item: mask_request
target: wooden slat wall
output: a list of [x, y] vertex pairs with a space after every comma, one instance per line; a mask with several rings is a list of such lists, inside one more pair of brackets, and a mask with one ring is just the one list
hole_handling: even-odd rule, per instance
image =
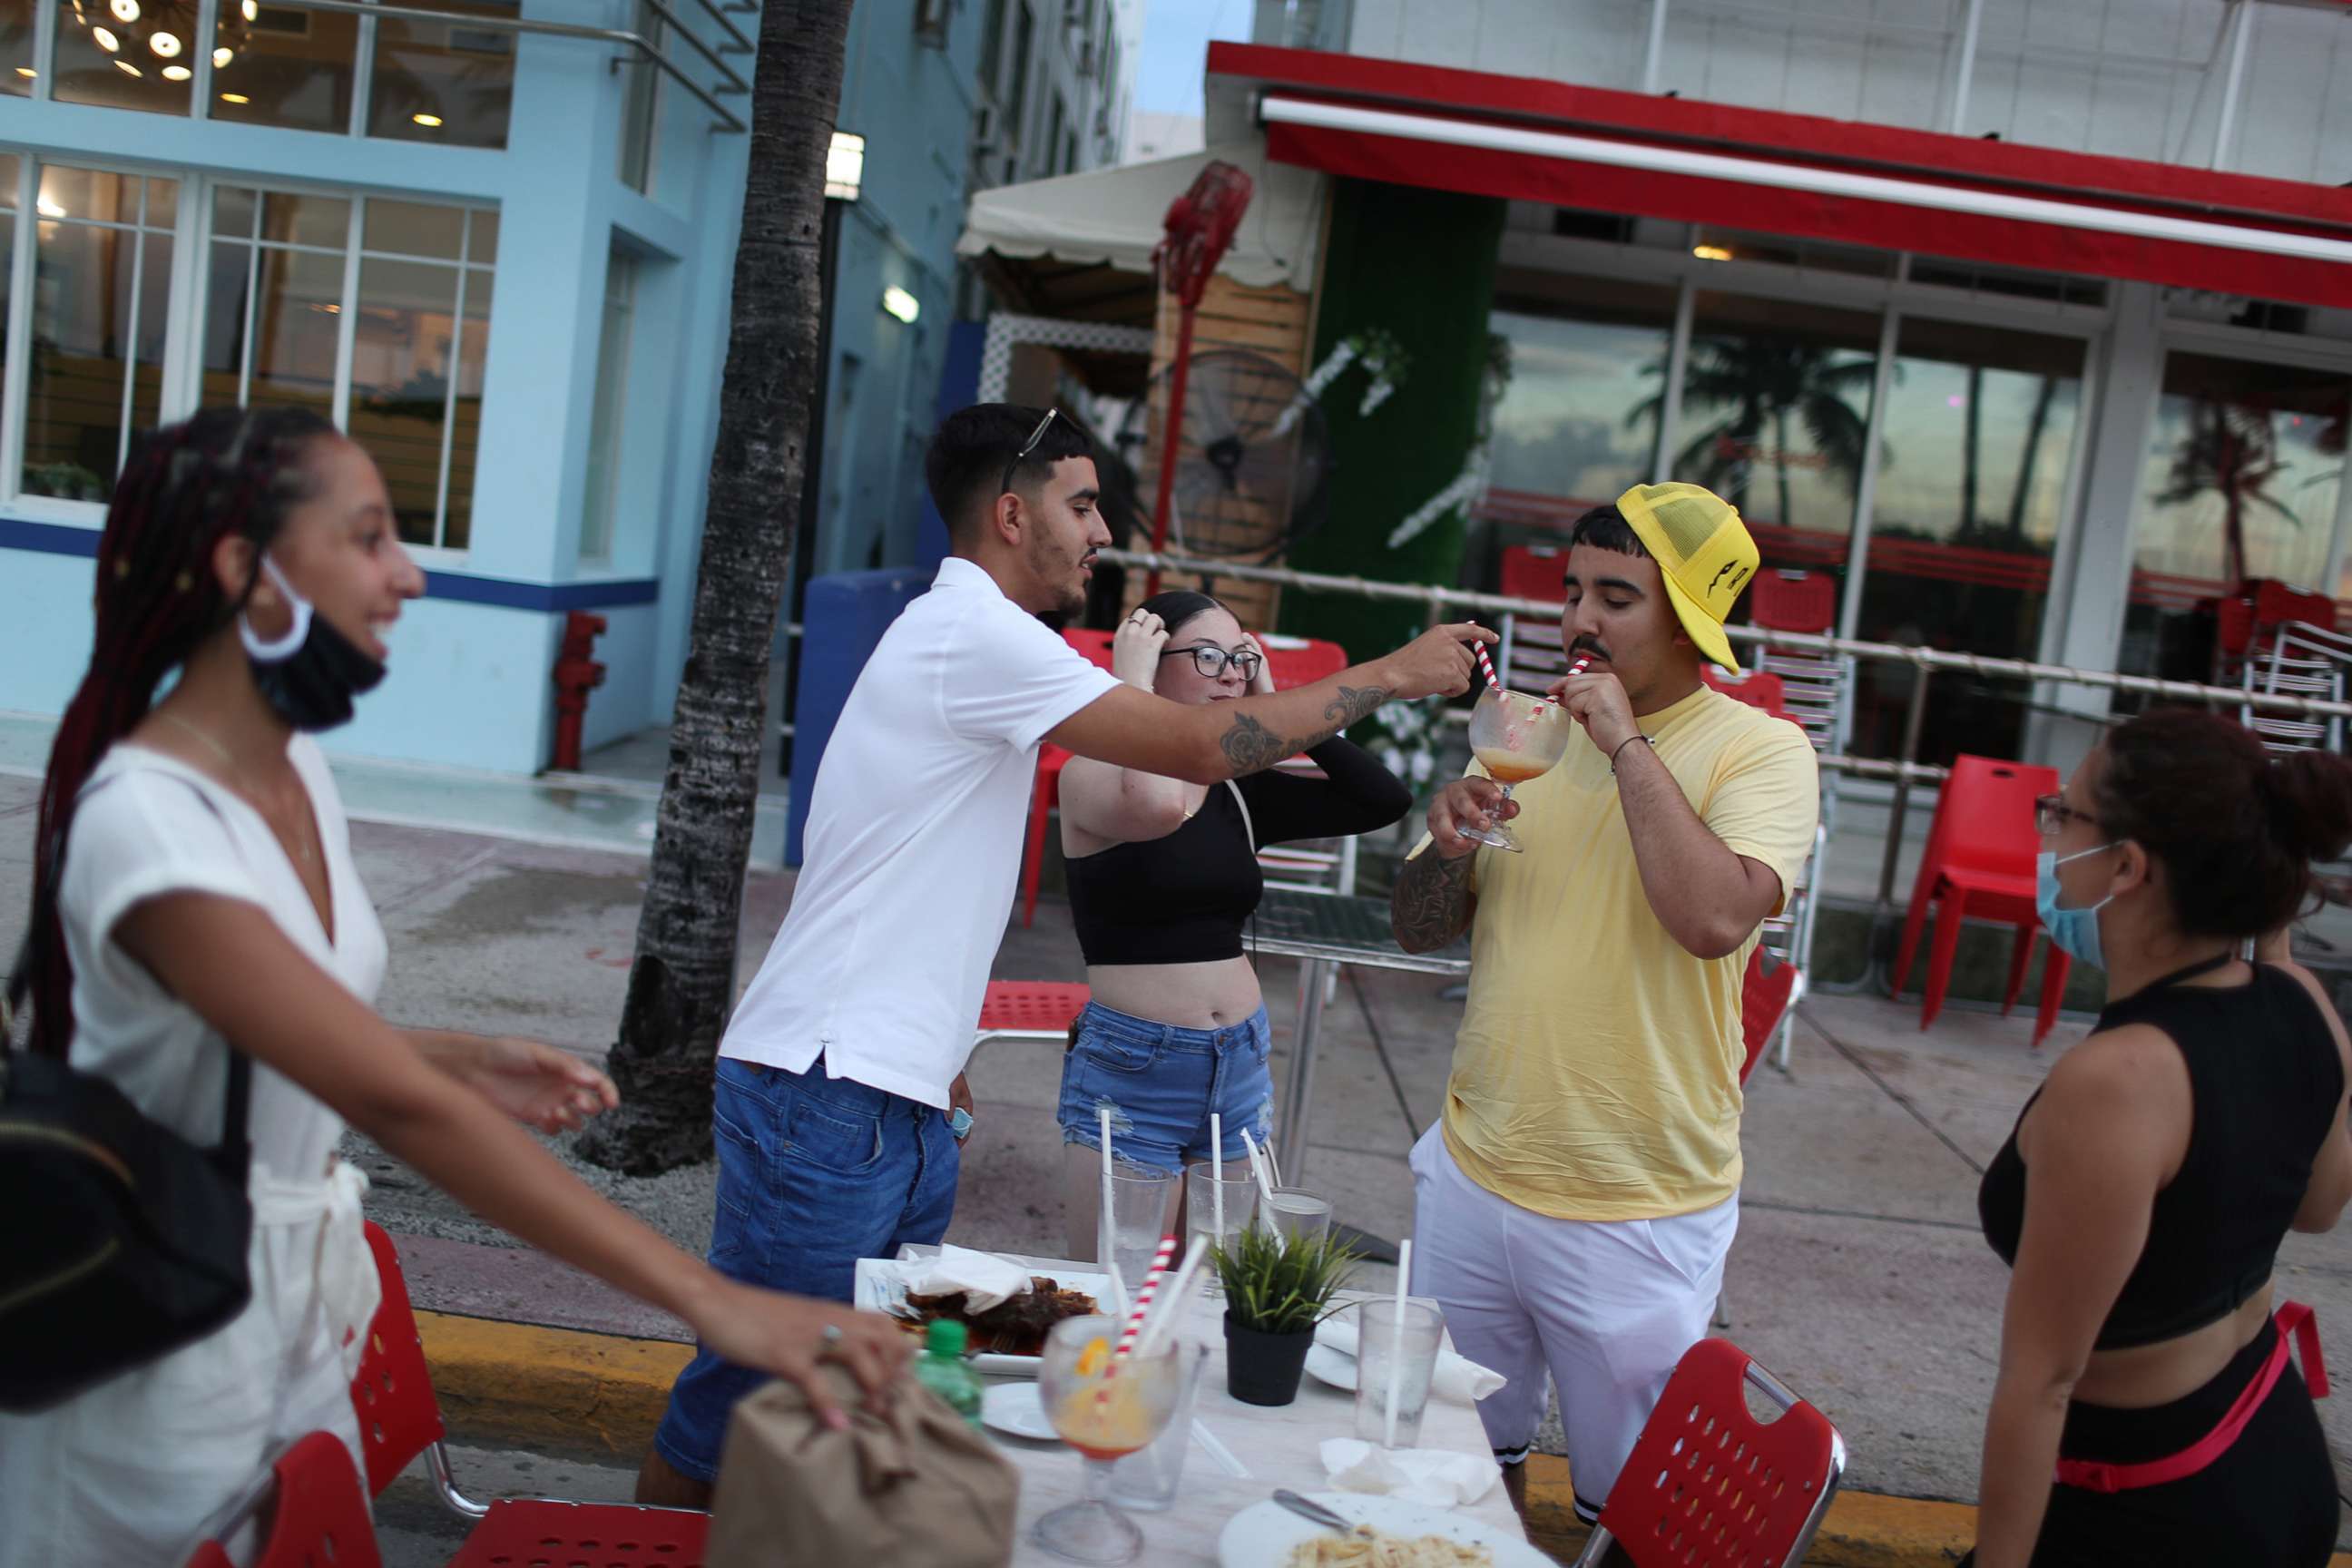
[[[1285, 286], [1250, 289], [1220, 273], [1212, 278], [1194, 319], [1192, 351], [1195, 355], [1215, 349], [1240, 349], [1262, 355], [1303, 378], [1307, 373], [1313, 302], [1308, 295]], [[1279, 585], [1223, 579], [1213, 584], [1213, 591], [1250, 630], [1272, 629], [1279, 605]], [[1161, 292], [1156, 317], [1152, 367], [1155, 426], [1164, 419], [1162, 372], [1173, 363], [1179, 329], [1179, 307], [1172, 293]], [[1146, 455], [1139, 482], [1147, 506], [1155, 490], [1156, 451]], [[1130, 574], [1125, 599], [1129, 609], [1143, 597], [1145, 575]], [[1171, 574], [1162, 578], [1162, 588], [1202, 586], [1199, 577]]]

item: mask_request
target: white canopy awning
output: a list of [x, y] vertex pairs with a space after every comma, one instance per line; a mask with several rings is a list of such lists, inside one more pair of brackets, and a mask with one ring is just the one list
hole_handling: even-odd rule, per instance
[[972, 196], [957, 249], [963, 256], [994, 255], [1013, 259], [1047, 258], [1072, 266], [1105, 266], [1149, 277], [1168, 206], [1188, 189], [1206, 163], [1219, 158], [1248, 172], [1256, 187], [1237, 236], [1218, 270], [1250, 288], [1286, 284], [1302, 291], [1312, 290], [1327, 176], [1317, 171], [1268, 161], [1264, 136], [1176, 157], [990, 189]]

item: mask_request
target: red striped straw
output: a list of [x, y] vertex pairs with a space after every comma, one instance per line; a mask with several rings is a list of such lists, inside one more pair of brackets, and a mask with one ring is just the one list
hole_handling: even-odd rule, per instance
[[[1109, 1365], [1105, 1370], [1103, 1384], [1107, 1384], [1131, 1350], [1142, 1328], [1147, 1312], [1171, 1260], [1177, 1244], [1177, 1237], [1171, 1234], [1163, 1237], [1156, 1250], [1153, 1263], [1137, 1293], [1131, 1312], [1115, 1348]], [[1107, 1387], [1098, 1386], [1097, 1402], [1107, 1400]]]
[[1478, 666], [1489, 687], [1498, 691], [1502, 689], [1484, 644], [1474, 642], [1473, 646]]
[[[1571, 679], [1583, 673], [1591, 662], [1591, 656], [1580, 656], [1568, 669], [1563, 679]], [[1550, 704], [1552, 700], [1548, 695], [1543, 700], [1547, 704]]]

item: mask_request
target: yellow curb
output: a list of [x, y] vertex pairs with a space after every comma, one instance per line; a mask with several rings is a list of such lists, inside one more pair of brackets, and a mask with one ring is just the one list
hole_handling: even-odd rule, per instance
[[[598, 1452], [633, 1465], [641, 1458], [664, 1411], [673, 1382], [694, 1353], [689, 1345], [424, 1311], [415, 1313], [436, 1394], [453, 1438], [477, 1445]], [[1847, 1491], [1838, 1494], [1806, 1560], [1809, 1568], [1950, 1568], [1974, 1542], [1976, 1509], [1969, 1505]], [[1572, 1562], [1590, 1531], [1575, 1516], [1566, 1459], [1534, 1454], [1527, 1463], [1528, 1528], [1535, 1544], [1562, 1562]], [[2352, 1553], [2336, 1553], [2330, 1568], [2352, 1568]]]
[[671, 1386], [694, 1352], [689, 1345], [420, 1311], [417, 1320], [434, 1387], [452, 1436], [462, 1441], [503, 1447], [551, 1446], [564, 1450], [601, 1452], [634, 1464], [641, 1458], [665, 1409]]

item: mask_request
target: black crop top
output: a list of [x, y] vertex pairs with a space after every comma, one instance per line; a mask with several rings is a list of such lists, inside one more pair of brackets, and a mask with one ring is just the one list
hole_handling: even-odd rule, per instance
[[[2257, 963], [2250, 984], [2215, 989], [2173, 984], [2209, 967], [2200, 963], [2104, 1009], [2097, 1028], [2149, 1024], [2171, 1038], [2187, 1064], [2192, 1092], [2192, 1131], [2180, 1168], [2154, 1199], [2147, 1241], [2095, 1342], [2098, 1350], [2127, 1348], [2178, 1337], [2228, 1316], [2271, 1279], [2277, 1251], [2306, 1192], [2315, 1160], [2346, 1089], [2343, 1064], [2326, 1020], [2303, 984], [2280, 969]], [[2013, 1131], [1981, 1177], [1978, 1205], [1984, 1236], [2005, 1262], [2013, 1263], [2021, 1233], [2027, 1174]]]
[[1072, 916], [1088, 965], [1170, 963], [1216, 961], [1242, 954], [1242, 930], [1264, 893], [1256, 850], [1273, 843], [1360, 835], [1398, 822], [1412, 805], [1411, 791], [1370, 755], [1345, 739], [1333, 738], [1306, 753], [1328, 775], [1320, 780], [1269, 770], [1238, 780], [1255, 843], [1231, 788], [1212, 786], [1201, 809], [1175, 831], [1157, 839], [1128, 842], [1066, 862]]

